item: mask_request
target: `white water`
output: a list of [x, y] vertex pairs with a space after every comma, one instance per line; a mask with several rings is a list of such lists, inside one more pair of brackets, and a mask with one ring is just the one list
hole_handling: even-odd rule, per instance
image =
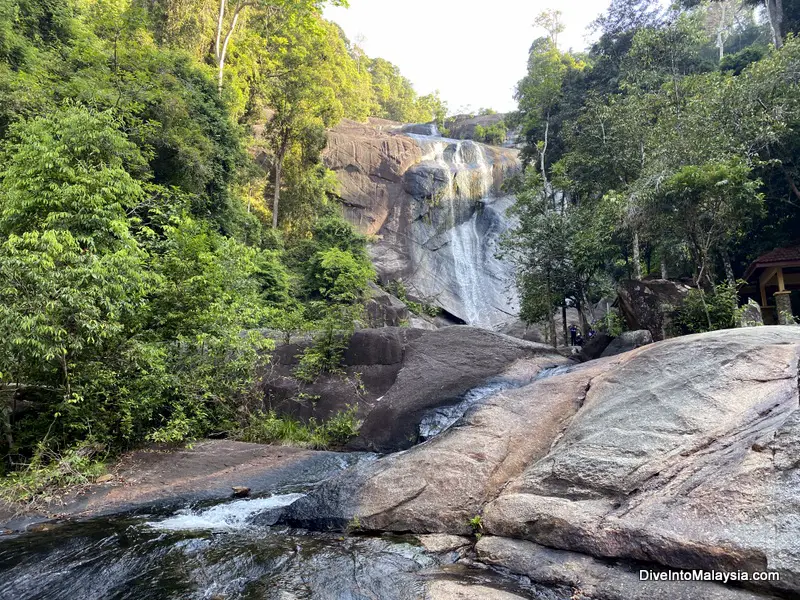
[[422, 440], [426, 440], [442, 433], [451, 427], [466, 413], [468, 409], [499, 392], [519, 386], [516, 382], [501, 380], [491, 382], [467, 391], [457, 404], [439, 407], [428, 412], [423, 417], [419, 426], [419, 435]]
[[478, 229], [478, 206], [487, 203], [492, 195], [493, 181], [493, 167], [487, 160], [482, 146], [470, 141], [425, 139], [422, 145], [424, 152], [423, 160], [438, 163], [447, 178], [447, 185], [438, 199], [447, 218], [448, 249], [452, 258], [453, 276], [457, 289], [453, 290], [464, 310], [460, 316], [470, 325], [488, 325], [487, 311], [491, 306], [486, 287], [494, 284], [486, 280], [492, 269], [488, 263], [491, 258], [491, 249], [487, 249]]
[[[498, 379], [471, 389], [462, 395], [458, 403], [452, 405], [439, 407], [428, 411], [423, 417], [419, 426], [419, 438], [424, 441], [442, 433], [455, 424], [469, 409], [502, 391], [519, 387], [525, 384], [520, 381]], [[577, 365], [564, 365], [544, 368], [531, 381], [536, 381], [568, 373], [575, 369]]]
[[146, 525], [156, 529], [173, 531], [184, 530], [225, 530], [232, 531], [242, 529], [250, 525], [251, 519], [256, 515], [266, 510], [286, 507], [305, 495], [300, 493], [290, 493], [292, 494], [277, 495], [266, 498], [240, 500], [214, 506], [203, 510], [185, 509], [179, 511], [174, 515], [163, 520], [146, 522]]

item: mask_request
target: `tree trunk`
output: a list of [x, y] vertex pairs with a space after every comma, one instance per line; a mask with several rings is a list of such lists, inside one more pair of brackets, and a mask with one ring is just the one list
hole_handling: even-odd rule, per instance
[[724, 48], [725, 40], [724, 31], [726, 15], [726, 5], [724, 1], [720, 3], [721, 5], [721, 16], [717, 32], [717, 44], [719, 52], [719, 60], [722, 61], [724, 57]]
[[722, 249], [720, 252], [726, 275], [727, 284], [731, 287], [735, 287], [736, 283], [734, 273], [729, 255], [727, 249]]
[[[549, 142], [549, 110], [548, 112], [545, 124], [545, 131], [542, 149], [540, 156], [540, 168], [543, 181], [543, 186], [546, 197], [550, 197], [551, 193], [546, 171], [546, 154]], [[553, 197], [553, 207], [555, 210], [555, 201]]]
[[275, 169], [274, 191], [273, 204], [272, 227], [273, 229], [277, 229], [278, 225], [278, 217], [280, 197], [281, 182], [283, 162], [285, 154], [285, 148], [281, 148], [276, 158]]
[[638, 280], [642, 280], [642, 275], [640, 255], [640, 244], [638, 231], [634, 230], [633, 234], [632, 249], [633, 275], [633, 279]]
[[666, 260], [662, 255], [660, 262], [661, 278], [665, 280], [668, 279], [668, 272]]
[[556, 348], [558, 347], [558, 342], [556, 334], [556, 326], [555, 319], [552, 308], [552, 292], [549, 272], [546, 279], [546, 289], [548, 304], [548, 327], [550, 335], [550, 340], [553, 346]]
[[229, 42], [235, 30], [241, 11], [250, 4], [249, 2], [237, 3], [235, 7], [232, 21], [220, 47], [220, 40], [222, 36], [223, 23], [226, 6], [226, 0], [220, 0], [220, 11], [218, 17], [215, 40], [215, 57], [218, 68], [218, 93], [222, 93], [224, 70], [225, 61]]
[[782, 0], [765, 0], [765, 6], [769, 22], [774, 44], [777, 49], [781, 48], [783, 44], [782, 39], [782, 21], [783, 13]]

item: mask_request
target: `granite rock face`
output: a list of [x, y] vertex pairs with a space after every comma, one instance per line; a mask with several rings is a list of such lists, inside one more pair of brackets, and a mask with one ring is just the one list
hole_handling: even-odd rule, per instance
[[411, 296], [441, 308], [460, 322], [493, 328], [513, 318], [518, 311], [518, 303], [512, 282], [510, 266], [496, 257], [499, 237], [513, 224], [505, 211], [515, 202], [502, 191], [503, 182], [521, 168], [517, 150], [489, 146], [468, 140], [456, 140], [436, 137], [430, 127], [405, 128], [400, 124], [372, 118], [367, 125], [345, 120], [328, 133], [328, 144], [323, 156], [325, 165], [336, 173], [339, 184], [338, 195], [343, 205], [345, 217], [363, 233], [375, 236], [371, 256], [381, 281], [403, 280]]
[[[468, 535], [470, 518], [481, 513], [484, 535], [534, 544], [482, 541], [478, 548], [493, 563], [534, 578], [546, 576], [545, 562], [532, 563], [527, 555], [541, 547], [592, 557], [584, 567], [598, 589], [590, 598], [629, 598], [620, 583], [603, 582], [606, 564], [626, 571], [639, 563], [660, 568], [779, 572], [779, 582], [754, 582], [750, 596], [710, 587], [706, 598], [763, 598], [775, 593], [800, 594], [800, 400], [798, 396], [798, 359], [800, 355], [800, 326], [726, 330], [657, 342], [619, 355], [553, 371], [517, 389], [501, 391], [469, 410], [455, 426], [425, 443], [360, 466], [329, 481], [293, 507], [292, 517], [297, 524], [340, 526], [356, 516], [366, 529]], [[569, 584], [563, 566], [575, 563], [575, 555], [548, 554], [554, 581]], [[673, 587], [656, 585], [649, 588], [650, 598], [684, 598]], [[529, 373], [543, 369], [541, 357], [531, 356], [511, 366]]]
[[603, 351], [600, 357], [606, 357], [613, 356], [653, 343], [653, 338], [651, 332], [646, 330], [628, 331], [622, 333], [611, 341]]
[[690, 289], [687, 285], [675, 281], [658, 279], [649, 279], [644, 281], [630, 280], [620, 282], [618, 289], [619, 307], [629, 330], [639, 330], [646, 329], [650, 331], [654, 340], [661, 340], [668, 337], [671, 320], [671, 315], [682, 303]]

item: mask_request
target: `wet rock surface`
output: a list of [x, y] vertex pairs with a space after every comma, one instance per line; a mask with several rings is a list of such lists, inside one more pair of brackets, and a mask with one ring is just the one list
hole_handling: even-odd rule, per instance
[[0, 523], [12, 530], [19, 530], [46, 519], [105, 515], [145, 509], [156, 506], [178, 506], [194, 502], [205, 502], [229, 498], [233, 488], [248, 488], [254, 496], [271, 490], [313, 485], [370, 456], [357, 453], [343, 453], [307, 450], [296, 448], [269, 446], [224, 440], [204, 440], [195, 443], [189, 448], [156, 448], [128, 453], [116, 464], [111, 481], [90, 485], [66, 498], [63, 503], [52, 505], [46, 512], [19, 514], [9, 506], [0, 515]]
[[569, 586], [579, 592], [578, 598], [601, 598], [605, 600], [651, 600], [659, 598], [674, 600], [745, 600], [776, 598], [773, 596], [757, 594], [743, 589], [734, 589], [710, 582], [665, 582], [640, 580], [639, 568], [646, 568], [650, 565], [636, 565], [601, 560], [582, 554], [549, 548], [527, 541], [489, 536], [480, 539], [476, 546], [479, 558], [487, 564], [502, 565], [537, 582]]
[[430, 124], [404, 128], [401, 124], [371, 118], [367, 125], [344, 120], [329, 133], [323, 162], [336, 174], [339, 184], [338, 194], [344, 207], [345, 217], [363, 233], [376, 236], [370, 252], [381, 282], [403, 280], [410, 294], [425, 302], [439, 306], [462, 322], [482, 326], [495, 326], [514, 317], [518, 308], [508, 265], [496, 257], [498, 238], [512, 223], [505, 212], [515, 201], [502, 192], [503, 182], [521, 168], [517, 150], [489, 146], [471, 141], [441, 138]]
[[427, 410], [455, 403], [460, 395], [508, 369], [514, 362], [525, 357], [539, 356], [542, 365], [562, 364], [567, 361], [547, 346], [527, 342], [478, 328], [456, 326], [428, 332], [417, 338], [408, 346], [396, 381], [366, 417], [359, 437], [351, 444], [351, 448], [382, 452], [391, 452], [410, 447], [417, 441], [419, 425]]
[[[286, 512], [291, 523], [334, 527], [355, 518], [367, 529], [468, 535], [472, 516], [481, 514], [483, 531], [487, 535], [523, 540], [604, 560], [634, 561], [680, 569], [777, 571], [781, 581], [755, 584], [760, 595], [800, 591], [800, 496], [797, 492], [800, 443], [798, 380], [799, 327], [764, 327], [715, 332], [665, 341], [574, 367], [569, 372], [496, 394], [472, 410], [444, 434], [404, 452], [391, 455], [331, 479]], [[520, 557], [498, 559], [497, 564], [519, 572]], [[675, 598], [666, 586], [654, 598]], [[608, 591], [608, 597], [624, 597], [624, 590]]]

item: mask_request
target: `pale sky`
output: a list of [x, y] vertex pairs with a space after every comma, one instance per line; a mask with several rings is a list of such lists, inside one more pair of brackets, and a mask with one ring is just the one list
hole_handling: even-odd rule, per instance
[[559, 48], [564, 49], [584, 50], [590, 43], [586, 28], [608, 5], [610, 0], [447, 0], [349, 0], [350, 8], [327, 7], [325, 17], [339, 24], [352, 42], [360, 34], [367, 38], [362, 45], [369, 57], [381, 57], [393, 62], [412, 83], [418, 94], [423, 95], [439, 90], [451, 113], [487, 107], [503, 112], [514, 110], [517, 106], [513, 99], [514, 86], [525, 74], [528, 50], [533, 40], [546, 32], [533, 26], [534, 19], [543, 10], [554, 8], [562, 11], [566, 31], [559, 37]]

